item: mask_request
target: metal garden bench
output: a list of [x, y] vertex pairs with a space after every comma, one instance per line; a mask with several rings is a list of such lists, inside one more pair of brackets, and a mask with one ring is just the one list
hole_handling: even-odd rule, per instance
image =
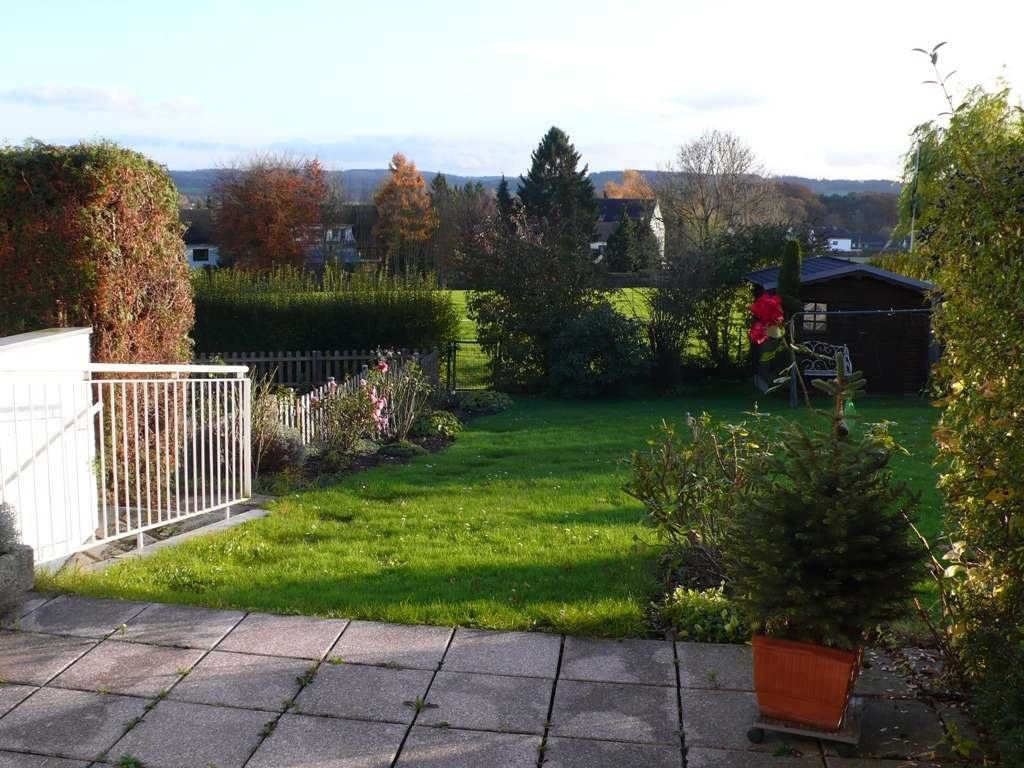
[[820, 341], [808, 341], [803, 343], [815, 356], [807, 357], [803, 362], [803, 376], [808, 377], [831, 378], [836, 377], [836, 355], [841, 352], [843, 361], [844, 373], [848, 375], [853, 372], [852, 360], [847, 345], [836, 345]]

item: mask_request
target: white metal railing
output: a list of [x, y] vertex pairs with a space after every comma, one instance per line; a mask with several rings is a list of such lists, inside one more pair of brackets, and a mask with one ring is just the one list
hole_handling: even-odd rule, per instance
[[250, 406], [251, 388], [246, 366], [144, 365], [92, 364], [78, 369], [0, 371], [0, 497], [14, 507], [25, 543], [32, 545], [39, 563], [54, 560], [110, 540], [141, 533], [177, 520], [230, 507], [251, 496]]

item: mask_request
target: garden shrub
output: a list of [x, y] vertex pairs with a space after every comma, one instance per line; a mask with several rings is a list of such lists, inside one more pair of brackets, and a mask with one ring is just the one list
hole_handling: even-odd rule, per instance
[[301, 435], [297, 429], [286, 427], [279, 427], [270, 436], [264, 447], [259, 466], [259, 472], [277, 472], [289, 468], [301, 467], [304, 460], [306, 451]]
[[458, 418], [452, 412], [444, 410], [435, 410], [429, 413], [422, 414], [413, 425], [410, 431], [411, 436], [424, 438], [435, 437], [450, 439], [454, 438], [462, 431], [462, 425]]
[[943, 473], [939, 481], [946, 501], [946, 530], [953, 549], [934, 571], [943, 597], [945, 632], [939, 639], [967, 680], [975, 683], [975, 701], [1006, 766], [1024, 766], [1024, 494], [1020, 480], [1024, 473], [1024, 335], [1024, 267], [1024, 117], [1006, 89], [992, 94], [975, 88], [960, 105], [949, 104], [952, 117], [920, 126], [905, 171], [916, 183], [904, 186], [901, 201], [904, 226], [916, 210], [919, 235], [918, 264], [932, 266], [929, 276], [943, 291], [933, 322], [944, 349], [935, 373], [943, 410], [936, 436]]
[[428, 454], [427, 450], [420, 446], [406, 440], [402, 440], [380, 446], [378, 453], [387, 457], [406, 459], [421, 455]]
[[254, 381], [251, 388], [250, 432], [253, 472], [256, 477], [265, 472], [276, 472], [301, 465], [305, 455], [305, 448], [298, 430], [280, 425], [279, 406], [290, 400], [291, 394], [277, 390], [269, 378]]
[[738, 497], [750, 483], [770, 445], [768, 430], [758, 416], [753, 423], [719, 424], [706, 413], [697, 418], [687, 416], [687, 425], [691, 434], [689, 442], [681, 439], [674, 425], [663, 421], [645, 452], [635, 451], [630, 458], [632, 475], [624, 489], [626, 493], [642, 502], [657, 537], [669, 546], [665, 557], [669, 581], [679, 580], [687, 586], [707, 586], [721, 583], [726, 577], [724, 557], [725, 540]]
[[451, 399], [454, 406], [457, 410], [472, 414], [492, 414], [507, 410], [513, 406], [514, 402], [511, 397], [504, 393], [490, 390], [468, 390], [455, 393]]
[[0, 554], [4, 554], [15, 548], [20, 542], [20, 534], [14, 508], [9, 504], [5, 502], [0, 504]]
[[137, 153], [106, 142], [63, 147], [34, 143], [19, 147], [0, 147], [0, 334], [6, 335], [53, 327], [92, 326], [92, 355], [97, 361], [125, 363], [168, 363], [189, 361], [191, 354], [188, 333], [194, 321], [188, 264], [184, 258], [177, 189], [162, 167]]
[[661, 618], [674, 628], [678, 639], [686, 641], [716, 643], [747, 643], [751, 636], [751, 628], [734, 601], [727, 597], [722, 586], [705, 589], [695, 589], [679, 586], [669, 595], [661, 609]]
[[435, 390], [415, 361], [408, 360], [403, 363], [392, 365], [383, 359], [370, 374], [367, 380], [368, 384], [378, 392], [385, 402], [386, 423], [382, 429], [382, 436], [392, 440], [401, 441], [405, 440], [416, 421], [422, 416], [429, 406]]
[[438, 289], [430, 279], [351, 273], [328, 266], [321, 280], [293, 268], [261, 274], [237, 270], [198, 270], [193, 279], [197, 320], [193, 335], [198, 352], [302, 350], [365, 350], [381, 348], [430, 350], [443, 347], [456, 338], [459, 319], [449, 292]]
[[627, 383], [637, 381], [645, 371], [645, 350], [642, 338], [642, 324], [638, 321], [621, 315], [609, 303], [602, 303], [589, 309], [577, 318], [568, 321], [554, 339], [551, 360], [551, 387], [557, 394], [575, 397], [588, 397], [620, 391]]
[[314, 419], [319, 423], [315, 444], [321, 467], [326, 471], [334, 471], [347, 467], [365, 439], [378, 435], [384, 426], [383, 403], [371, 386], [358, 386], [351, 390], [341, 390], [327, 394], [313, 403]]

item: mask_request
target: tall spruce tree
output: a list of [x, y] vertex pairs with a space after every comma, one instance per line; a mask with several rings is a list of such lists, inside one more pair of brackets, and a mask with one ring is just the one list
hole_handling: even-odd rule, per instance
[[495, 199], [497, 212], [500, 222], [506, 230], [510, 229], [512, 225], [513, 214], [515, 206], [515, 202], [510, 192], [508, 181], [503, 174], [501, 180], [497, 188]]
[[781, 297], [784, 311], [787, 318], [803, 310], [803, 304], [800, 298], [800, 277], [802, 257], [802, 246], [798, 240], [790, 239], [785, 244], [778, 278], [777, 293]]
[[597, 209], [594, 188], [588, 177], [588, 165], [578, 169], [581, 157], [563, 130], [553, 126], [544, 136], [531, 157], [531, 166], [526, 176], [519, 179], [518, 194], [527, 216], [533, 219], [544, 219], [568, 232], [589, 239], [593, 231]]

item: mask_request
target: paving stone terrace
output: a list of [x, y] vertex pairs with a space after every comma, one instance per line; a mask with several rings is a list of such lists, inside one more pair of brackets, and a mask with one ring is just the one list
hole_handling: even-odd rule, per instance
[[750, 744], [745, 735], [755, 711], [749, 648], [642, 640], [599, 640], [537, 633], [503, 632], [284, 616], [63, 596], [31, 595], [0, 621], [0, 768], [64, 768], [111, 765], [157, 768], [476, 768], [624, 768], [890, 768], [934, 765], [943, 748], [941, 720], [930, 706], [911, 697], [908, 685], [879, 658], [861, 680], [867, 706], [861, 758], [843, 759], [822, 743], [794, 738]]

